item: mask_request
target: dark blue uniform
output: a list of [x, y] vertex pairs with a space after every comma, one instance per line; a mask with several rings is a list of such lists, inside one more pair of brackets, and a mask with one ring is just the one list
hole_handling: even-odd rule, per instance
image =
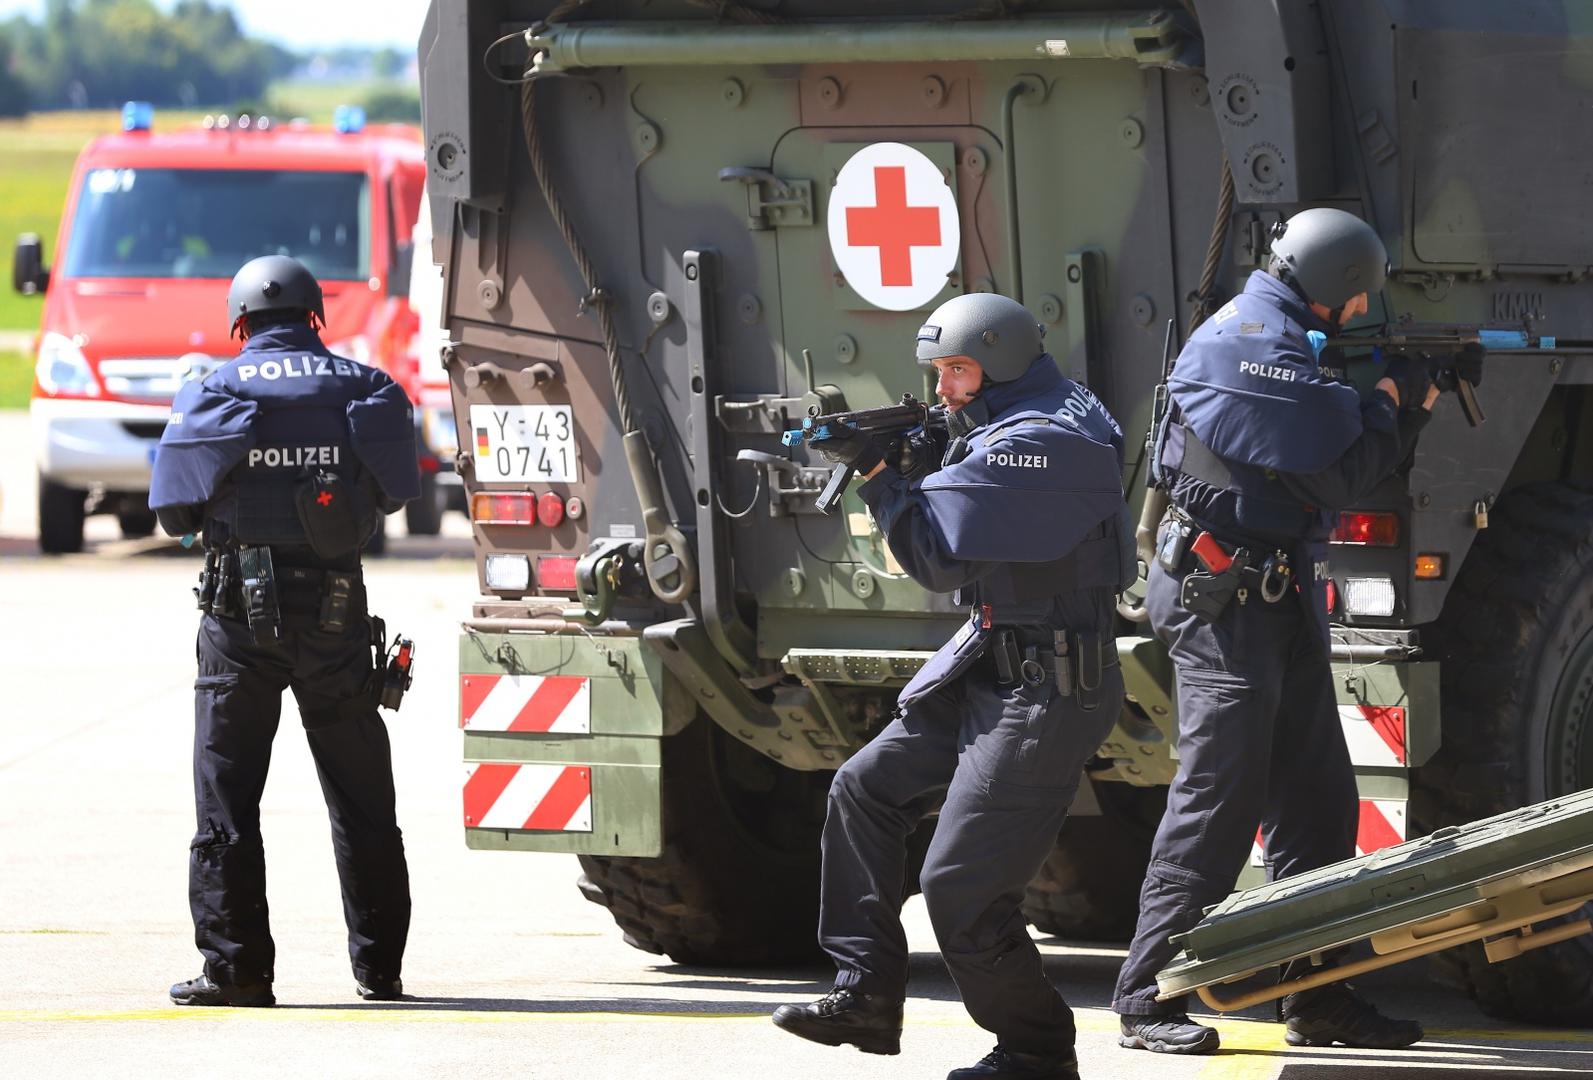
[[1179, 769], [1152, 849], [1134, 942], [1119, 977], [1112, 1007], [1122, 1015], [1181, 1014], [1182, 1001], [1157, 1002], [1155, 976], [1177, 952], [1168, 939], [1189, 929], [1232, 889], [1260, 826], [1268, 878], [1285, 877], [1353, 856], [1359, 809], [1355, 782], [1335, 703], [1328, 656], [1326, 543], [1336, 512], [1363, 497], [1398, 467], [1430, 414], [1418, 407], [1399, 412], [1389, 395], [1376, 391], [1368, 400], [1321, 371], [1307, 331], [1332, 332], [1289, 287], [1257, 271], [1240, 294], [1193, 333], [1168, 384], [1179, 413], [1157, 454], [1176, 510], [1228, 547], [1288, 554], [1296, 584], [1270, 604], [1253, 588], [1209, 621], [1186, 607], [1182, 586], [1196, 563], [1188, 554], [1172, 570], [1151, 566], [1146, 604], [1153, 628], [1168, 647], [1177, 672]]
[[[1115, 721], [1123, 690], [1110, 631], [1116, 593], [1131, 562], [1119, 479], [1123, 439], [1115, 422], [1089, 391], [1063, 377], [1046, 354], [1015, 381], [987, 386], [980, 398], [992, 419], [973, 433], [966, 457], [912, 483], [887, 467], [859, 489], [903, 569], [927, 589], [957, 592], [971, 619], [902, 691], [895, 720], [836, 773], [824, 832], [820, 941], [839, 967], [837, 985], [898, 1000], [906, 993], [908, 954], [899, 914], [904, 888], [906, 838], [938, 803], [941, 815], [919, 880], [942, 952], [971, 1016], [1011, 1050], [1049, 1055], [1073, 1049], [1072, 1014], [1043, 972], [1020, 910], [1024, 890], [1052, 848], [1084, 766]], [[992, 656], [999, 647], [1011, 661], [1004, 676]]]
[[[194, 760], [197, 827], [190, 854], [190, 904], [206, 974], [219, 985], [270, 985], [275, 949], [269, 932], [259, 808], [285, 688], [296, 696], [329, 811], [354, 971], [361, 983], [399, 978], [410, 913], [407, 870], [395, 812], [389, 741], [374, 698], [374, 662], [358, 553], [380, 518], [419, 493], [411, 407], [402, 390], [380, 371], [329, 354], [309, 325], [264, 328], [250, 338], [238, 358], [179, 392], [155, 460], [150, 505], [172, 535], [203, 530], [205, 544], [234, 573], [239, 546], [267, 546], [275, 562], [281, 609], [281, 641], [260, 643], [250, 629], [236, 578], [220, 588], [213, 610], [203, 615], [198, 633]], [[345, 551], [315, 540], [305, 529], [304, 488], [313, 472], [338, 483], [313, 489], [309, 505], [340, 520]], [[323, 619], [331, 574], [351, 586], [343, 619]]]

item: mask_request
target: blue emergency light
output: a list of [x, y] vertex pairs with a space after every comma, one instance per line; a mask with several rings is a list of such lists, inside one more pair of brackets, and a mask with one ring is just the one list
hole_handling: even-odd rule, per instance
[[339, 134], [358, 134], [364, 129], [366, 122], [366, 112], [361, 106], [344, 104], [337, 107], [334, 112], [333, 121], [333, 127]]
[[124, 132], [150, 131], [152, 127], [154, 111], [152, 103], [145, 101], [129, 101], [124, 104], [122, 112], [122, 124]]

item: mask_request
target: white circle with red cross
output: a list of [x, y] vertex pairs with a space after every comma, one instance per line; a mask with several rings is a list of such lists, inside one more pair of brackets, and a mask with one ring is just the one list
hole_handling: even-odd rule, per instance
[[828, 230], [833, 259], [848, 285], [867, 302], [886, 310], [905, 311], [925, 306], [942, 292], [958, 261], [960, 233], [955, 195], [942, 171], [924, 153], [898, 142], [871, 143], [856, 153], [842, 166], [829, 197]]

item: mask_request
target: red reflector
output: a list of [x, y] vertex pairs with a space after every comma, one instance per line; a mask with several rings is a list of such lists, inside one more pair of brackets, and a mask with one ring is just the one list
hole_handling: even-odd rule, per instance
[[1336, 611], [1337, 605], [1337, 592], [1335, 582], [1331, 579], [1327, 580], [1325, 590], [1326, 611], [1330, 614]]
[[574, 556], [542, 556], [537, 559], [536, 570], [537, 583], [542, 590], [576, 592], [576, 567], [578, 559]]
[[471, 517], [475, 522], [497, 524], [532, 525], [536, 523], [536, 501], [534, 495], [518, 493], [487, 493], [479, 492], [473, 495], [471, 503]]
[[564, 521], [565, 514], [565, 505], [563, 499], [555, 493], [550, 492], [542, 495], [537, 501], [537, 516], [542, 525], [550, 528], [555, 527]]
[[1396, 514], [1387, 512], [1345, 511], [1340, 514], [1331, 537], [1331, 542], [1337, 544], [1383, 547], [1392, 547], [1397, 545], [1399, 538], [1399, 521]]

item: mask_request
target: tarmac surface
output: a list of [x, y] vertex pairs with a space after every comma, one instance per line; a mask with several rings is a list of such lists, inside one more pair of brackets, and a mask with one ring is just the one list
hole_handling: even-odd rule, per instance
[[[263, 810], [277, 966], [275, 1010], [179, 1009], [168, 1002], [165, 987], [200, 971], [186, 904], [186, 851], [193, 829], [190, 765], [194, 555], [165, 540], [120, 541], [111, 518], [91, 518], [89, 551], [76, 557], [42, 558], [33, 539], [33, 477], [24, 413], [0, 413], [0, 941], [0, 1076], [11, 1078], [145, 1077], [530, 1077], [542, 1080], [937, 1078], [984, 1055], [994, 1040], [968, 1020], [940, 960], [920, 901], [910, 902], [906, 917], [915, 960], [901, 1056], [882, 1058], [808, 1044], [775, 1029], [767, 1017], [777, 1005], [814, 998], [830, 985], [828, 969], [746, 971], [690, 968], [627, 947], [605, 912], [578, 895], [573, 857], [467, 851], [461, 832], [455, 641], [476, 589], [467, 522], [450, 514], [441, 539], [393, 538], [390, 555], [366, 566], [373, 609], [418, 643], [416, 684], [399, 714], [389, 714], [400, 808], [411, 870], [415, 914], [403, 978], [411, 1001], [364, 1004], [353, 993], [324, 806], [290, 696], [286, 701]], [[1118, 1049], [1108, 998], [1124, 950], [1041, 939], [1049, 973], [1077, 1010], [1082, 1076], [1168, 1080], [1376, 1080], [1593, 1075], [1593, 1031], [1547, 1031], [1497, 1022], [1413, 964], [1362, 983], [1387, 1011], [1424, 1020], [1430, 1038], [1407, 1052], [1288, 1049], [1264, 1010], [1216, 1020], [1224, 1050], [1211, 1058], [1180, 1059]]]

